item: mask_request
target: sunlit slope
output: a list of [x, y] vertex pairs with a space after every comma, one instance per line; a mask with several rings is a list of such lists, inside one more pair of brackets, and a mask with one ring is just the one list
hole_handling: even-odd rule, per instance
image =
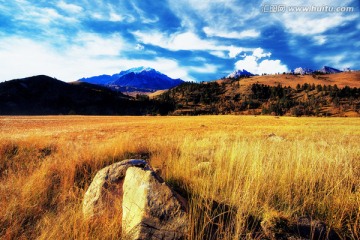
[[340, 88], [347, 86], [351, 87], [355, 87], [360, 88], [360, 71], [355, 72], [345, 72], [333, 74], [319, 75], [294, 75], [284, 74], [274, 75], [256, 76], [249, 78], [242, 79], [241, 82], [244, 85], [250, 85], [256, 83], [268, 85], [273, 86], [280, 84], [284, 86], [289, 86], [295, 89], [297, 84], [303, 85], [304, 83], [319, 85], [317, 84], [324, 85], [336, 85]]

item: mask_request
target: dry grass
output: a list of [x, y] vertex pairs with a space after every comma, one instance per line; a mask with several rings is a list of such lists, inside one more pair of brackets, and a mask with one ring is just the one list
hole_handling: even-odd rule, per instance
[[[191, 227], [188, 239], [208, 239], [215, 233], [219, 239], [260, 238], [264, 236], [254, 235], [261, 220], [264, 224], [279, 219], [293, 220], [300, 216], [307, 216], [324, 221], [343, 236], [354, 239], [360, 238], [360, 146], [360, 118], [285, 118], [242, 116], [160, 117], [112, 117], [51, 116], [47, 117], [0, 117], [0, 239], [118, 239], [121, 233], [120, 216], [89, 223], [82, 219], [81, 210], [82, 198], [91, 180], [99, 169], [114, 162], [128, 158], [147, 158], [154, 166], [162, 168], [162, 175], [168, 183], [189, 194]], [[267, 138], [273, 132], [278, 138]]]
[[281, 75], [275, 75], [257, 76], [246, 79], [242, 79], [240, 83], [244, 86], [248, 86], [256, 83], [263, 84], [273, 86], [280, 84], [283, 86], [289, 86], [295, 89], [297, 84], [303, 85], [304, 83], [319, 85], [317, 84], [324, 85], [336, 85], [341, 88], [348, 86], [353, 88], [355, 87], [360, 88], [360, 72], [345, 72], [341, 73], [323, 75], [319, 75], [315, 78], [311, 75], [285, 75], [279, 74]]

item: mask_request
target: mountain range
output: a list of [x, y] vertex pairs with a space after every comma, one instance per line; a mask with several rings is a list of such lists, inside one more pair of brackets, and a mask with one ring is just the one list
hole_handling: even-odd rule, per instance
[[[327, 66], [324, 66], [320, 69], [315, 71], [311, 69], [307, 68], [299, 67], [291, 71], [292, 73], [297, 74], [303, 75], [312, 74], [316, 72], [318, 73], [329, 74], [339, 73], [343, 71], [341, 71], [335, 68]], [[350, 69], [348, 67], [346, 71], [350, 71]]]
[[128, 70], [122, 71], [119, 73], [111, 75], [103, 75], [80, 79], [77, 81], [106, 86], [120, 91], [124, 89], [132, 89], [132, 91], [136, 91], [153, 92], [158, 90], [162, 90], [169, 89], [185, 82], [180, 79], [173, 79], [162, 73], [152, 68], [139, 67], [137, 68], [132, 68]]
[[[291, 73], [296, 74], [305, 75], [309, 74], [313, 74], [314, 72], [326, 74], [340, 73], [341, 71], [335, 68], [327, 66], [325, 66], [318, 70], [313, 70], [309, 68], [300, 67], [296, 68], [293, 70], [291, 70]], [[238, 69], [240, 70], [236, 70], [227, 76], [226, 78], [237, 78], [244, 77], [255, 76], [255, 74], [253, 74], [250, 72], [244, 69]], [[349, 72], [350, 70], [351, 69], [347, 68], [343, 71]]]
[[[166, 84], [170, 81], [166, 75], [160, 73], [153, 69], [145, 68], [128, 69], [112, 76], [104, 75], [86, 79], [88, 82], [79, 81], [68, 83], [43, 75], [36, 76], [20, 79], [16, 79], [0, 83], [0, 115], [42, 115], [65, 114], [98, 115], [111, 115], [184, 114], [224, 114], [229, 113], [258, 114], [263, 110], [264, 114], [272, 113], [270, 106], [276, 104], [277, 114], [292, 114], [299, 101], [304, 108], [313, 109], [309, 112], [304, 111], [304, 115], [337, 115], [345, 113], [357, 117], [360, 113], [360, 72], [356, 71], [337, 73], [339, 70], [329, 67], [324, 67], [318, 71], [300, 76], [291, 73], [276, 75], [252, 76], [245, 70], [239, 70], [220, 80], [200, 84], [187, 82], [172, 88]], [[124, 94], [118, 90], [113, 91], [115, 84], [122, 84], [125, 88], [142, 89], [150, 84], [153, 90], [158, 82], [162, 83], [157, 87], [170, 88], [169, 90], [158, 91], [150, 96], [137, 95], [133, 97]], [[297, 69], [301, 71], [310, 72], [306, 69]], [[311, 95], [313, 103], [308, 103]], [[338, 74], [322, 74], [334, 72]], [[162, 80], [154, 77], [161, 76]]]
[[[180, 79], [173, 79], [162, 73], [152, 68], [141, 67], [137, 67], [122, 71], [118, 73], [111, 75], [102, 75], [79, 79], [78, 81], [88, 83], [104, 86], [114, 90], [126, 93], [126, 94], [135, 96], [135, 94], [140, 93], [150, 93], [155, 92], [159, 90], [165, 90], [170, 89], [184, 83], [184, 81]], [[331, 67], [325, 66], [319, 70], [315, 71], [311, 69], [307, 68], [299, 67], [291, 71], [291, 73], [303, 75], [312, 74], [316, 72], [326, 74], [338, 73], [342, 71]], [[250, 77], [256, 75], [244, 69], [238, 69], [228, 75], [226, 78], [233, 78]]]

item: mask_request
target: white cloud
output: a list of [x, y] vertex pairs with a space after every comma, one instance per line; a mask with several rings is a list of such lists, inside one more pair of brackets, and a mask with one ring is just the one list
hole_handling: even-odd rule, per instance
[[256, 48], [253, 52], [253, 54], [252, 55], [258, 59], [265, 57], [270, 57], [271, 55], [270, 51], [269, 53], [265, 53], [263, 49], [261, 48]]
[[74, 4], [70, 4], [63, 1], [59, 1], [57, 4], [57, 8], [58, 7], [61, 9], [70, 13], [77, 14], [83, 11], [83, 8], [80, 6]]
[[253, 51], [253, 54], [249, 56], [245, 56], [244, 59], [240, 60], [235, 63], [235, 68], [238, 69], [242, 70], [244, 69], [254, 74], [260, 74], [264, 73], [271, 74], [286, 72], [288, 71], [288, 69], [286, 65], [282, 64], [280, 60], [273, 60], [265, 59], [261, 61], [259, 60], [262, 58], [271, 56], [271, 53], [264, 53], [263, 49], [259, 48], [258, 48]]
[[217, 72], [218, 68], [218, 66], [211, 64], [204, 64], [203, 66], [189, 67], [190, 70], [198, 73], [213, 73]]
[[52, 72], [56, 67], [57, 63], [59, 59], [53, 57], [52, 51], [49, 51], [49, 47], [44, 44], [35, 43], [34, 41], [27, 39], [13, 37], [1, 40], [0, 55], [0, 59], [2, 63], [3, 68], [8, 70], [6, 71], [1, 71], [0, 76], [0, 80], [7, 80], [17, 78], [26, 77], [34, 75], [43, 74], [48, 74], [49, 76], [53, 76], [57, 74], [56, 72]]
[[55, 22], [60, 19], [64, 19], [65, 18], [54, 9], [50, 8], [38, 8], [31, 11], [30, 11], [24, 16], [19, 17], [20, 19], [25, 20], [33, 20], [39, 23], [44, 24], [48, 24], [54, 22]]
[[345, 16], [341, 15], [327, 14], [331, 16], [322, 18], [315, 14], [316, 17], [302, 16], [294, 17], [293, 14], [286, 14], [284, 18], [281, 22], [283, 22], [286, 28], [292, 33], [302, 35], [312, 35], [321, 34], [325, 32], [330, 29], [338, 27], [349, 21], [356, 19], [356, 16], [352, 15]]
[[11, 37], [0, 40], [0, 59], [3, 67], [8, 70], [0, 72], [0, 79], [4, 80], [40, 74], [44, 74], [55, 77], [67, 81], [74, 81], [86, 75], [90, 75], [102, 72], [108, 73], [110, 69], [114, 70], [116, 64], [118, 69], [119, 67], [116, 63], [116, 56], [122, 48], [123, 44], [116, 35], [106, 38], [102, 38], [98, 36], [90, 34], [80, 34], [80, 36], [75, 37], [78, 44], [58, 50], [46, 42], [38, 42], [29, 39], [17, 37]]
[[207, 62], [207, 59], [203, 57], [198, 56], [198, 57], [193, 58], [194, 61], [201, 62]]
[[125, 42], [119, 34], [114, 34], [110, 36], [106, 37], [102, 37], [98, 35], [90, 33], [79, 33], [75, 40], [78, 44], [71, 46], [70, 51], [72, 54], [81, 56], [85, 55], [93, 57], [110, 56], [118, 56], [121, 50], [125, 49]]
[[229, 54], [228, 54], [230, 58], [236, 58], [242, 51], [243, 53], [243, 48], [237, 47], [235, 47], [231, 45], [232, 46], [228, 47]]
[[[45, 7], [38, 7], [26, 1], [17, 1], [18, 7], [16, 12], [11, 15], [19, 25], [28, 26], [35, 27], [33, 26], [42, 27], [49, 27], [49, 25], [69, 24], [69, 23], [73, 24], [79, 20], [75, 17], [71, 16], [65, 16], [59, 13], [55, 8]], [[44, 29], [46, 31], [50, 31], [54, 29], [49, 30]], [[40, 26], [44, 24], [46, 26]]]
[[319, 45], [324, 45], [322, 44], [326, 43], [327, 39], [326, 36], [320, 35], [316, 35], [318, 36], [314, 36], [313, 39], [314, 39], [316, 44]]
[[102, 20], [104, 18], [102, 14], [99, 12], [93, 12], [92, 14], [91, 12], [91, 17], [95, 19]]
[[259, 10], [260, 4], [253, 4], [249, 2], [240, 2], [237, 0], [206, 0], [202, 1], [196, 0], [187, 0], [177, 1], [175, 5], [171, 0], [167, 0], [170, 8], [175, 15], [182, 21], [182, 27], [194, 32], [199, 27], [197, 23], [200, 22], [206, 23], [210, 28], [220, 30], [226, 32], [231, 32], [231, 29], [237, 29], [245, 26], [247, 21], [253, 19], [257, 20], [257, 16], [261, 14]]
[[144, 50], [145, 47], [143, 45], [139, 44], [138, 43], [135, 47], [135, 49], [140, 51]]
[[97, 2], [93, 2], [91, 7], [86, 7], [87, 11], [85, 13], [87, 16], [95, 20], [105, 21], [116, 22], [123, 22], [132, 23], [136, 21], [136, 19], [132, 14], [132, 12], [128, 10], [124, 1], [120, 1], [116, 4], [106, 3], [106, 1], [95, 1]]
[[146, 24], [153, 23], [155, 23], [159, 21], [159, 18], [156, 16], [149, 16], [148, 17], [149, 13], [143, 10], [139, 7], [138, 7], [134, 1], [130, 1], [130, 3], [132, 7], [139, 16], [141, 21]]
[[256, 57], [252, 56], [247, 56], [242, 60], [240, 60], [235, 63], [235, 68], [241, 70], [245, 69], [246, 70], [254, 74], [259, 74], [258, 68], [258, 64], [256, 60]]
[[246, 30], [237, 32], [235, 31], [226, 32], [221, 30], [215, 29], [213, 29], [209, 27], [204, 27], [203, 30], [206, 34], [206, 35], [210, 37], [217, 36], [215, 37], [230, 38], [236, 39], [251, 38], [255, 38], [259, 36], [260, 34], [260, 32], [259, 32], [254, 29]]
[[322, 64], [323, 65], [328, 65], [332, 66], [336, 68], [338, 68], [342, 67], [342, 61], [346, 59], [346, 55], [348, 54], [341, 53], [341, 54], [334, 55], [320, 56], [315, 56], [314, 59], [317, 62]]
[[48, 75], [66, 81], [74, 81], [83, 77], [94, 76], [104, 74], [112, 74], [122, 70], [138, 66], [148, 66], [156, 69], [164, 73], [173, 78], [180, 78], [190, 81], [195, 81], [188, 73], [189, 69], [182, 67], [175, 59], [157, 58], [148, 60], [142, 59], [128, 59], [121, 57], [121, 52], [130, 49], [119, 36], [115, 34], [106, 38], [93, 34], [85, 33], [81, 33], [73, 39], [78, 43], [58, 50], [46, 42], [37, 42], [33, 40], [19, 37], [9, 37], [5, 39], [0, 39], [0, 59], [3, 71], [0, 72], [0, 81], [8, 80], [42, 74]]
[[168, 48], [172, 49], [173, 50], [203, 50], [212, 49], [215, 47], [214, 46], [211, 42], [207, 41], [201, 39], [193, 33], [191, 32], [184, 32], [186, 33], [182, 33], [174, 35], [171, 40], [167, 44]]
[[[304, 11], [292, 12], [287, 10], [283, 13], [275, 14], [263, 14], [268, 22], [270, 17], [271, 18], [278, 21], [282, 25], [291, 33], [304, 36], [309, 35], [319, 35], [324, 33], [329, 30], [339, 27], [345, 24], [350, 21], [354, 20], [358, 18], [358, 12], [325, 12], [327, 11], [309, 12]], [[312, 0], [299, 0], [293, 3], [286, 3], [287, 7], [295, 6], [302, 7], [317, 7], [326, 6], [330, 7], [345, 6], [350, 6], [355, 7], [353, 0], [317, 0], [316, 2]], [[269, 4], [269, 1], [265, 0], [260, 5]]]
[[225, 52], [223, 51], [209, 51], [210, 54], [215, 56], [219, 58], [227, 58], [227, 56]]
[[282, 64], [280, 60], [270, 60], [266, 59], [262, 61], [261, 61], [258, 66], [258, 73], [260, 74], [261, 72], [270, 74], [287, 72], [288, 70], [287, 66]]
[[109, 21], [114, 22], [120, 22], [124, 20], [124, 19], [123, 17], [119, 15], [114, 12], [111, 12], [110, 15]]
[[119, 6], [115, 6], [111, 4], [107, 4], [106, 7], [104, 7], [102, 8], [103, 12], [104, 13], [97, 17], [102, 20], [114, 22], [122, 22], [124, 21], [130, 23], [134, 22], [135, 20], [134, 16], [133, 16], [126, 11], [121, 5]]
[[209, 53], [214, 55], [218, 57], [226, 58], [225, 51], [228, 57], [234, 58], [241, 53], [244, 49], [239, 47], [233, 46], [229, 46], [219, 45], [215, 42], [209, 40], [205, 40], [201, 39], [195, 34], [191, 32], [175, 33], [169, 36], [159, 32], [154, 31], [148, 32], [135, 31], [133, 33], [136, 38], [141, 42], [145, 44], [149, 44], [161, 47], [173, 51], [186, 50], [190, 50], [209, 51]]

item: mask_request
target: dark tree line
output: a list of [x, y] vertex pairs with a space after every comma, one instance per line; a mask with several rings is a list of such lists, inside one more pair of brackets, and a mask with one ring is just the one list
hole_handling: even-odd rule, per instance
[[[309, 115], [320, 115], [320, 111], [323, 106], [330, 105], [335, 107], [352, 108], [352, 110], [359, 111], [360, 89], [347, 86], [340, 88], [336, 85], [318, 85], [306, 83], [302, 85], [298, 84], [295, 90], [289, 87], [282, 87], [281, 85], [275, 86], [270, 86], [257, 84], [253, 84], [251, 88], [252, 94], [250, 95], [252, 99], [256, 99], [262, 101], [262, 113], [267, 114], [282, 115], [289, 113], [294, 116]], [[305, 97], [295, 97], [298, 93], [303, 93]]]
[[224, 82], [220, 84], [216, 82], [198, 83], [185, 83], [159, 96], [157, 100], [180, 114], [190, 114], [194, 115], [203, 114], [227, 114], [248, 111], [261, 112], [262, 114], [281, 115], [287, 114], [295, 116], [308, 115], [325, 115], [322, 112], [323, 107], [330, 106], [340, 108], [343, 110], [350, 109], [356, 111], [360, 111], [360, 89], [348, 87], [340, 88], [335, 85], [333, 86], [309, 84], [306, 83], [302, 85], [298, 84], [295, 89], [279, 85], [275, 86], [270, 86], [262, 84], [253, 84], [250, 88], [250, 94], [229, 93], [227, 87], [232, 86], [235, 82], [232, 81], [228, 82]]

